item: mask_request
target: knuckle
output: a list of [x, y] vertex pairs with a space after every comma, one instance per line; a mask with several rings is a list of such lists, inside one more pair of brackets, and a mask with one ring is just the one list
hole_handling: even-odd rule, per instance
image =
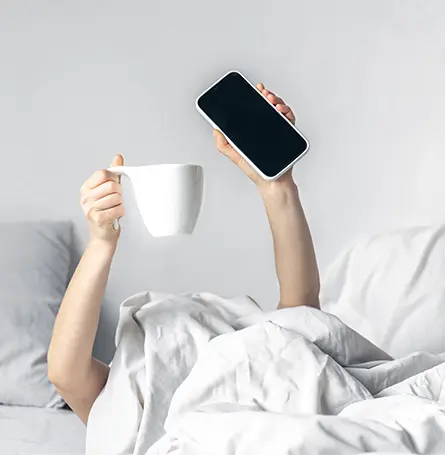
[[92, 221], [95, 221], [95, 213], [96, 213], [93, 207], [87, 207], [85, 210], [85, 214], [88, 219]]
[[88, 205], [89, 201], [89, 193], [84, 191], [84, 192], [81, 193], [80, 198], [80, 202], [82, 206]]
[[112, 182], [110, 181], [106, 181], [106, 182], [102, 184], [102, 190], [105, 196], [106, 195], [110, 195], [108, 194], [112, 193]]
[[113, 192], [121, 196], [122, 191], [122, 187], [120, 183], [116, 182], [113, 182]]
[[106, 169], [102, 169], [97, 171], [97, 177], [101, 179], [102, 180], [106, 180], [108, 176], [108, 171]]
[[119, 188], [120, 190], [120, 186], [117, 182], [113, 181], [107, 181], [105, 185], [105, 189], [107, 193], [107, 194], [120, 193]]

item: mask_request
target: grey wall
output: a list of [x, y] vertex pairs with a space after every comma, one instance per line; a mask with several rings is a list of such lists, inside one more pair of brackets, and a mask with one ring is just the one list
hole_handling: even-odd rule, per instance
[[226, 295], [250, 293], [267, 309], [276, 303], [277, 293], [270, 236], [262, 205], [252, 185], [234, 166], [214, 151], [210, 127], [195, 113], [194, 97], [229, 68], [241, 69], [254, 83], [260, 80], [284, 97], [299, 115], [299, 126], [312, 143], [312, 151], [295, 169], [313, 232], [322, 271], [335, 254], [358, 235], [394, 227], [442, 222], [445, 210], [445, 131], [445, 2], [439, 0], [299, 1], [128, 1], [0, 0], [0, 147], [3, 166], [0, 203], [1, 219], [71, 218], [76, 222], [82, 243], [88, 237], [78, 202], [78, 188], [93, 170], [107, 166], [115, 151], [124, 153], [128, 164], [191, 162], [204, 165], [206, 173], [206, 203], [195, 235], [189, 238], [153, 239], [146, 234], [127, 190], [128, 215], [123, 223], [123, 233], [112, 271], [104, 307], [99, 350], [108, 355], [119, 302], [129, 294], [148, 289], [172, 291], [207, 290]]

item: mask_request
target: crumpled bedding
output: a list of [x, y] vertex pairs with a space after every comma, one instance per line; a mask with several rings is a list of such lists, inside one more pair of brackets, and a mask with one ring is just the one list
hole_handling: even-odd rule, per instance
[[416, 353], [400, 359], [394, 359], [350, 328], [335, 316], [313, 308], [303, 307], [264, 312], [248, 297], [228, 299], [205, 293], [176, 296], [146, 292], [129, 298], [122, 305], [116, 337], [117, 348], [107, 383], [91, 410], [87, 432], [87, 455], [165, 455], [293, 454], [428, 453], [445, 453], [445, 354]]

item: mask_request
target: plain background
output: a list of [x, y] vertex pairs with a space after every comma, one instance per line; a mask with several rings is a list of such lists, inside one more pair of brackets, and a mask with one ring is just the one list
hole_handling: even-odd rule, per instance
[[72, 219], [76, 223], [81, 249], [88, 236], [78, 199], [80, 185], [96, 169], [107, 167], [115, 152], [124, 153], [127, 164], [192, 163], [204, 165], [206, 177], [205, 205], [193, 237], [152, 239], [144, 229], [131, 197], [131, 188], [124, 183], [128, 209], [105, 300], [97, 352], [106, 360], [110, 357], [119, 304], [126, 296], [148, 289], [175, 292], [205, 290], [224, 295], [251, 294], [265, 308], [274, 308], [278, 298], [270, 233], [262, 204], [254, 187], [238, 169], [215, 151], [210, 128], [194, 109], [195, 96], [229, 69], [239, 69], [254, 83], [261, 81], [284, 98], [299, 116], [298, 126], [311, 142], [311, 151], [296, 167], [295, 172], [316, 245], [322, 274], [335, 255], [358, 236], [405, 226], [442, 223], [445, 213], [445, 2], [438, 0], [348, 0], [220, 1], [0, 0], [0, 145], [2, 164], [0, 209], [2, 220], [37, 219]]

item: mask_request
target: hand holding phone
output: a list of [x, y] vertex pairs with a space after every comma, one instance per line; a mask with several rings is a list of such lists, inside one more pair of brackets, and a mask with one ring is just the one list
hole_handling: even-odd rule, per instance
[[214, 134], [218, 150], [227, 156], [239, 166], [253, 180], [257, 183], [266, 180], [275, 180], [285, 175], [289, 175], [294, 164], [307, 153], [309, 146], [307, 139], [294, 127], [295, 117], [290, 107], [280, 98], [260, 84], [255, 87], [238, 72], [232, 71], [221, 78], [201, 95], [196, 102], [197, 109], [215, 129]]
[[[264, 180], [252, 167], [230, 144], [227, 139], [218, 129], [213, 129], [213, 135], [215, 139], [217, 150], [229, 158], [233, 162], [256, 184], [265, 182]], [[263, 83], [258, 83], [256, 87], [260, 93], [264, 96], [274, 105], [276, 109], [288, 118], [291, 123], [295, 125], [296, 121], [296, 117], [292, 110], [284, 101], [284, 100], [276, 95], [271, 91], [265, 88]], [[292, 168], [279, 178], [283, 179], [291, 176]]]

